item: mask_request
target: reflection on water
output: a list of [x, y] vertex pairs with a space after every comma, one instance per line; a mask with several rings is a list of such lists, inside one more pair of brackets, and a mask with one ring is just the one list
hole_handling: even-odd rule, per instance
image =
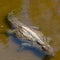
[[[43, 33], [45, 33], [46, 36], [50, 36], [52, 40], [51, 46], [52, 45], [56, 53], [55, 57], [50, 59], [50, 60], [57, 60], [58, 59], [59, 60], [60, 59], [60, 0], [30, 0], [30, 3], [29, 3], [29, 8], [27, 8], [27, 10], [25, 10], [25, 11], [30, 10], [28, 11], [28, 14], [26, 14], [26, 16], [23, 16], [24, 15], [22, 11], [24, 11], [24, 10], [21, 10], [23, 5], [22, 5], [23, 0], [0, 0], [0, 41], [1, 43], [0, 43], [0, 52], [1, 52], [0, 54], [2, 54], [0, 55], [1, 56], [1, 60], [4, 60], [3, 57], [8, 59], [7, 60], [11, 60], [11, 57], [15, 57], [12, 59], [15, 60], [16, 58], [18, 58], [18, 60], [19, 60], [19, 57], [21, 57], [22, 60], [23, 60], [22, 58], [23, 58], [23, 56], [25, 56], [24, 59], [29, 60], [29, 59], [32, 60], [32, 59], [29, 58], [25, 58], [27, 56], [27, 57], [30, 57], [31, 56], [33, 59], [39, 60], [40, 59], [33, 54], [33, 53], [27, 51], [27, 52], [24, 52], [25, 54], [22, 53], [20, 53], [21, 55], [18, 54], [18, 53], [15, 52], [15, 49], [14, 48], [18, 46], [16, 46], [14, 47], [14, 45], [13, 46], [14, 48], [12, 49], [11, 47], [9, 49], [7, 48], [8, 46], [7, 45], [9, 45], [7, 37], [8, 38], [7, 35], [5, 33], [7, 31], [7, 29], [9, 29], [9, 27], [8, 25], [5, 18], [7, 16], [8, 12], [10, 12], [11, 10], [16, 10], [17, 12], [18, 8], [20, 8], [20, 11], [21, 11], [21, 16], [20, 17], [22, 17], [23, 16], [23, 20], [24, 18], [30, 19], [33, 25], [40, 27], [40, 29], [43, 31]], [[13, 44], [11, 41], [10, 45]], [[10, 58], [7, 58], [7, 56], [10, 57]], [[25, 14], [26, 12], [24, 12]], [[28, 17], [26, 17], [28, 15]], [[5, 48], [5, 46], [7, 47]], [[7, 54], [6, 52], [8, 52]], [[27, 20], [27, 21], [29, 21]], [[4, 48], [2, 49], [2, 48]], [[10, 49], [11, 48], [11, 50]], [[12, 51], [10, 52], [10, 51]], [[12, 53], [14, 53], [12, 54]], [[27, 54], [25, 55], [25, 54]], [[25, 0], [24, 0], [25, 1]], [[20, 14], [20, 13], [19, 13]], [[26, 20], [26, 19], [25, 19]], [[29, 23], [29, 22], [28, 22]], [[15, 53], [16, 53], [16, 54]], [[31, 53], [31, 54], [30, 53]], [[17, 55], [16, 54], [17, 54]], [[17, 57], [16, 57], [17, 56]], [[32, 56], [33, 56], [33, 57]], [[48, 59], [47, 60], [48, 60]]]
[[3, 60], [7, 60], [5, 59], [9, 60], [13, 59], [14, 60], [18, 59], [19, 60], [19, 59], [24, 60], [34, 60], [32, 59], [37, 60], [42, 60], [40, 59], [45, 58], [43, 57], [47, 55], [41, 50], [36, 47], [29, 45], [31, 46], [26, 45], [26, 46], [21, 44], [25, 43], [30, 44], [32, 43], [29, 41], [24, 40], [16, 38], [14, 35], [10, 34], [9, 35], [8, 41], [9, 40], [8, 42], [8, 46], [4, 46], [1, 42], [0, 45], [0, 49], [1, 47], [0, 53], [1, 51], [0, 55], [1, 53], [0, 59]]
[[16, 49], [17, 47], [14, 43], [10, 42], [9, 45], [10, 43], [9, 47], [4, 47], [4, 45], [2, 44], [0, 44], [0, 60], [21, 60], [19, 59], [24, 60], [40, 60], [40, 58], [36, 56], [31, 52], [29, 51], [17, 52]]
[[[17, 47], [17, 52], [30, 51], [40, 58], [40, 57], [43, 58], [46, 56], [45, 52], [41, 50], [41, 49], [37, 47], [32, 45], [32, 42], [29, 41], [16, 38], [15, 36], [10, 34], [9, 36], [9, 40], [10, 40], [15, 43], [18, 48]], [[37, 51], [38, 51], [38, 52], [37, 53]]]

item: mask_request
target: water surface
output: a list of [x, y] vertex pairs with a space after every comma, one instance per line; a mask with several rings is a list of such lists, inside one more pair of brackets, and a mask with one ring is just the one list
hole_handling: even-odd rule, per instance
[[[11, 52], [10, 54], [8, 54], [7, 53], [8, 50], [9, 52], [8, 48], [6, 51], [5, 48], [7, 48], [9, 44], [7, 43], [9, 42], [7, 38], [8, 38], [4, 32], [6, 32], [7, 29], [9, 29], [9, 27], [6, 21], [7, 19], [6, 18], [8, 13], [12, 10], [16, 10], [16, 12], [19, 8], [21, 12], [20, 11], [21, 15], [22, 16], [19, 16], [23, 18], [20, 20], [24, 20], [24, 21], [27, 20], [29, 24], [30, 24], [28, 20], [29, 19], [31, 21], [32, 25], [38, 26], [41, 30], [46, 36], [50, 36], [52, 40], [52, 43], [51, 44], [54, 49], [55, 53], [55, 57], [50, 59], [51, 60], [57, 60], [58, 59], [59, 60], [60, 58], [60, 0], [30, 0], [28, 1], [26, 0], [26, 1], [24, 0], [26, 2], [24, 3], [29, 2], [27, 3], [29, 6], [26, 11], [24, 12], [22, 12], [22, 8], [24, 5], [23, 4], [23, 0], [4, 0], [0, 0], [0, 47], [1, 57], [5, 56], [4, 57], [4, 59], [2, 58], [0, 59], [3, 60], [5, 60], [5, 58], [8, 56], [10, 57], [14, 57], [13, 60], [16, 58], [20, 59], [19, 58], [18, 56], [20, 55], [17, 56], [17, 58], [16, 56], [16, 55], [11, 56]], [[29, 54], [27, 55], [28, 57], [33, 56], [33, 59], [39, 60], [40, 59], [32, 54], [31, 52], [31, 55], [29, 51], [29, 53], [27, 52], [25, 52]], [[21, 58], [23, 60], [22, 54], [24, 56], [26, 55], [22, 53]], [[24, 16], [23, 17], [24, 14], [22, 13], [28, 13]], [[28, 9], [28, 12], [25, 12], [27, 11]], [[25, 16], [29, 15], [28, 16], [28, 17]], [[12, 41], [11, 44], [13, 44]], [[9, 60], [9, 58], [6, 59]], [[25, 20], [24, 19], [25, 17]], [[6, 55], [7, 54], [7, 55], [6, 57]], [[25, 57], [24, 58], [25, 60]]]

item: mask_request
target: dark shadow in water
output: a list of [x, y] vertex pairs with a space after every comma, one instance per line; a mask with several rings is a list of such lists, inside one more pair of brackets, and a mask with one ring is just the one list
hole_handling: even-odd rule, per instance
[[[7, 27], [7, 29], [12, 29], [12, 25], [8, 20], [7, 16], [5, 16], [4, 21], [3, 21]], [[0, 34], [6, 34], [4, 35], [8, 36], [7, 31], [7, 30], [4, 32], [0, 32]]]
[[4, 22], [8, 28], [11, 28], [12, 27], [11, 24], [8, 20], [7, 16], [5, 16]]
[[[37, 56], [41, 58], [44, 58], [46, 56], [45, 52], [41, 50], [34, 46], [29, 46], [25, 45], [27, 46], [22, 46], [22, 43], [27, 43], [31, 44], [31, 42], [29, 41], [24, 40], [16, 38], [16, 36], [11, 34], [8, 34], [10, 38], [11, 37], [10, 41], [11, 40], [16, 44], [20, 47], [18, 48], [24, 47], [23, 50], [27, 50], [32, 52]], [[20, 50], [20, 49], [19, 48], [19, 50]], [[18, 50], [18, 52], [19, 52], [19, 51]]]
[[46, 55], [44, 58], [44, 60], [50, 60], [50, 57]]

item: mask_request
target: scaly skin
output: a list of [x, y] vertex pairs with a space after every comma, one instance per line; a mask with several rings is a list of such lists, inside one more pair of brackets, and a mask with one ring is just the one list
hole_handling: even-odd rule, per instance
[[38, 33], [38, 31], [36, 32], [32, 29], [27, 26], [21, 22], [15, 17], [14, 16], [13, 12], [12, 12], [8, 14], [8, 21], [9, 19], [10, 23], [12, 23], [12, 24], [15, 28], [14, 32], [15, 32], [17, 37], [20, 38], [26, 39], [32, 41], [34, 44], [34, 42], [38, 44], [38, 45], [42, 47], [42, 51], [43, 49], [45, 51], [47, 55], [52, 56], [54, 56], [54, 52], [51, 46], [45, 41], [43, 40], [46, 40], [45, 36], [40, 32], [39, 36]]

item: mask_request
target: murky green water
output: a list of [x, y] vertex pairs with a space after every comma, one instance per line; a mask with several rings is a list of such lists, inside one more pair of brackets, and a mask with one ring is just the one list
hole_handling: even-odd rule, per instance
[[[52, 40], [51, 46], [52, 45], [56, 53], [54, 58], [51, 58], [51, 60], [57, 60], [58, 59], [59, 60], [60, 58], [60, 0], [30, 0], [29, 7], [28, 11], [29, 9], [28, 15], [29, 13], [29, 19], [31, 20], [32, 24], [39, 27], [43, 33], [45, 33], [46, 36], [50, 36]], [[2, 45], [6, 45], [4, 46], [8, 45], [8, 43], [7, 36], [2, 32], [6, 32], [7, 30], [8, 28], [9, 30], [9, 27], [6, 21], [7, 19], [6, 18], [8, 13], [12, 10], [16, 10], [17, 11], [19, 7], [22, 12], [22, 2], [24, 0], [0, 0], [0, 42], [4, 44]], [[20, 14], [24, 15], [22, 13]]]

